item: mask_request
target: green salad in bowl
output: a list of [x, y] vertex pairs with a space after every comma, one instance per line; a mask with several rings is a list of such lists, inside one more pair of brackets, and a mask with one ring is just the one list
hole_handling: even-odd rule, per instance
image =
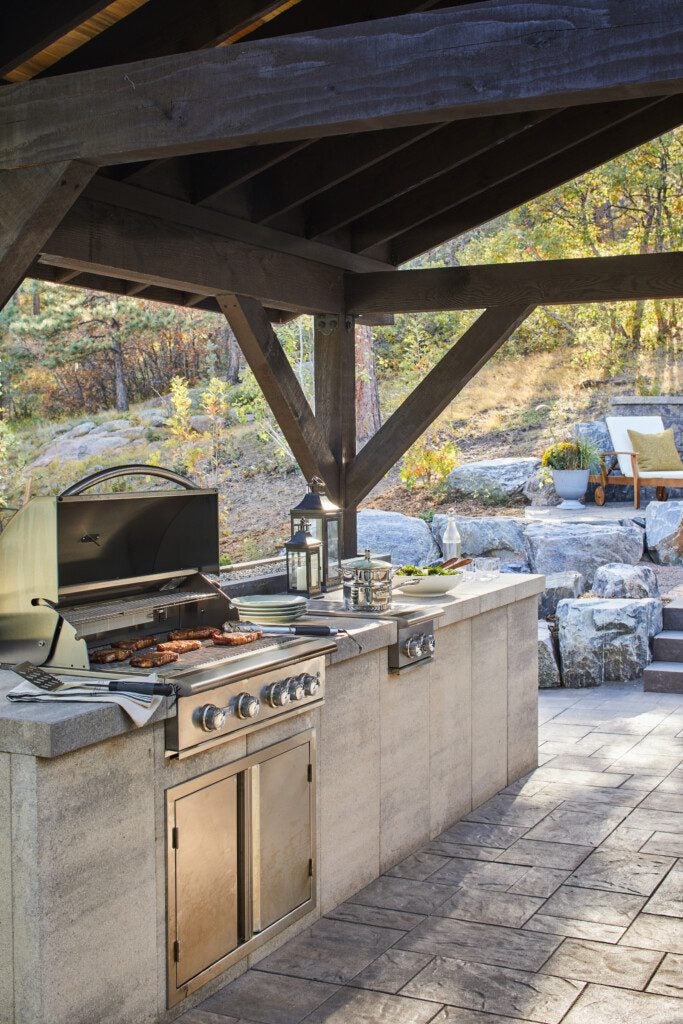
[[413, 595], [436, 596], [445, 594], [457, 587], [463, 580], [464, 575], [461, 569], [445, 569], [441, 566], [419, 567], [411, 565], [405, 565], [396, 570], [395, 577], [395, 589], [404, 591]]

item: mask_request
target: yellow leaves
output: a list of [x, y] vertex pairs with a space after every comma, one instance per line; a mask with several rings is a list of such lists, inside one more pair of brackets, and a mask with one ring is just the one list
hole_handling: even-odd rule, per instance
[[438, 437], [427, 435], [424, 439], [417, 442], [411, 447], [403, 458], [399, 475], [406, 488], [410, 490], [417, 486], [436, 487], [443, 483], [450, 472], [457, 464], [459, 453], [457, 445], [451, 441], [441, 441]]

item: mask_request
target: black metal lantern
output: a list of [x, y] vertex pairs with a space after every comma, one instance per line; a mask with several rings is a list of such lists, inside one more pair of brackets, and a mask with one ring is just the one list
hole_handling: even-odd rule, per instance
[[308, 485], [308, 490], [302, 501], [290, 513], [293, 534], [296, 529], [296, 525], [302, 517], [307, 521], [309, 530], [312, 536], [322, 543], [322, 577], [321, 582], [322, 590], [326, 592], [338, 588], [341, 584], [342, 575], [341, 562], [341, 535], [342, 513], [340, 508], [331, 501], [327, 494], [323, 480], [314, 476]]
[[287, 569], [288, 592], [312, 597], [321, 594], [322, 566], [322, 546], [321, 541], [313, 537], [309, 531], [307, 521], [302, 518], [299, 522], [291, 538], [285, 545]]

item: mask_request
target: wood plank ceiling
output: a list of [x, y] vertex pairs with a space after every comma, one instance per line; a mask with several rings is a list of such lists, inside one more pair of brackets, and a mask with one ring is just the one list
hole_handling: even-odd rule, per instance
[[[396, 128], [318, 139], [279, 143], [101, 168], [77, 203], [103, 203], [135, 211], [154, 210], [154, 216], [213, 232], [350, 271], [390, 269], [519, 205], [672, 128], [683, 120], [680, 96], [662, 96]], [[192, 0], [119, 0], [108, 4], [82, 0], [33, 0], [3, 16], [12, 19], [12, 32], [0, 32], [0, 67], [6, 82], [36, 75], [43, 78], [222, 45], [258, 40], [424, 11], [464, 6], [473, 0], [270, 0]], [[218, 311], [214, 296], [152, 285], [76, 268], [48, 253], [30, 267], [31, 276]], [[291, 306], [268, 311], [273, 320], [292, 316]], [[77, 32], [85, 21], [94, 28], [89, 39]], [[74, 32], [86, 41], [73, 46]]]

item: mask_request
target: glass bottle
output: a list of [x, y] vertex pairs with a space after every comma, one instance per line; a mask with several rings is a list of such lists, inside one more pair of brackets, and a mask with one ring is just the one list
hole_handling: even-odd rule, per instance
[[462, 551], [462, 544], [461, 537], [456, 524], [455, 516], [449, 514], [445, 531], [443, 537], [442, 542], [443, 560], [447, 561], [454, 558], [460, 558]]

